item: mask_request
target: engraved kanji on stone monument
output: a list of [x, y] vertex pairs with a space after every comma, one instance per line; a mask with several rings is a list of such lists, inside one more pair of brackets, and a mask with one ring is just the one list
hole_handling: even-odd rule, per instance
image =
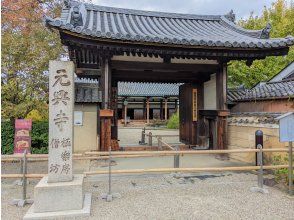
[[74, 95], [74, 66], [73, 62], [55, 61], [50, 61], [49, 66], [49, 149], [48, 172], [48, 182], [55, 182], [70, 181], [73, 179], [72, 168], [72, 158], [73, 136], [73, 117]]
[[60, 103], [61, 102], [65, 105], [67, 105], [67, 102], [71, 100], [70, 99], [68, 96], [68, 92], [65, 91], [65, 90], [62, 90], [54, 92], [54, 99], [50, 100], [53, 102], [53, 105], [56, 105]]

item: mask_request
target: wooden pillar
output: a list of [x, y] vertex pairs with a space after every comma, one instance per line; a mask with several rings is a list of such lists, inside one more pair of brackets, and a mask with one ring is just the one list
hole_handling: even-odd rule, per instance
[[147, 120], [146, 107], [146, 99], [143, 99], [143, 120]]
[[[217, 104], [217, 109], [220, 110], [227, 110], [227, 106], [226, 102], [227, 96], [227, 64], [223, 62], [220, 66], [219, 70], [216, 75], [216, 84]], [[219, 113], [217, 117], [217, 127], [216, 131], [217, 135], [217, 149], [227, 149], [227, 118], [226, 114]]]
[[101, 77], [99, 81], [99, 85], [102, 91], [102, 108], [99, 112], [100, 128], [100, 151], [104, 151], [108, 150], [109, 146], [111, 146], [111, 138], [116, 136], [115, 131], [114, 133], [115, 127], [111, 124], [115, 125], [117, 123], [112, 120], [118, 120], [112, 117], [114, 117], [114, 112], [110, 110], [109, 109], [114, 107], [110, 100], [113, 100], [113, 97], [111, 96], [112, 92], [112, 85], [110, 67], [110, 61], [108, 57], [101, 57], [100, 61]]
[[219, 70], [216, 75], [216, 87], [217, 101], [216, 99], [217, 105], [217, 109], [220, 110], [227, 110], [226, 100], [227, 96], [227, 64], [225, 63], [221, 63], [220, 66]]
[[105, 110], [100, 110], [100, 129], [101, 127], [100, 134], [100, 151], [108, 151], [109, 146], [111, 146], [111, 122], [113, 115], [113, 110], [103, 109]]
[[111, 76], [109, 59], [107, 58], [102, 58], [100, 62], [101, 76], [100, 80], [99, 81], [99, 87], [101, 88], [102, 92], [102, 109], [108, 109], [109, 107], [110, 100], [111, 94]]
[[117, 82], [115, 82], [113, 81], [111, 85], [111, 94], [110, 105], [110, 109], [113, 109], [113, 116], [112, 121], [111, 134], [111, 138], [117, 140], [118, 138], [118, 93], [117, 95], [118, 91]]
[[167, 100], [169, 99], [165, 98], [165, 118], [164, 116], [165, 120], [167, 120], [168, 112], [167, 113], [168, 109]]
[[124, 125], [126, 128], [127, 124], [127, 105], [125, 101], [127, 100], [125, 99], [123, 103], [124, 107]]
[[164, 100], [160, 99], [160, 120], [163, 120], [163, 101]]
[[150, 106], [149, 97], [147, 97], [146, 102], [146, 112], [147, 116], [146, 114], [147, 124], [149, 124], [149, 120], [150, 110]]

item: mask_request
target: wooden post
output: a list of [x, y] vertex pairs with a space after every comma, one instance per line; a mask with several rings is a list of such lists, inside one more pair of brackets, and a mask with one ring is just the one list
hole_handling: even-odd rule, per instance
[[164, 119], [163, 118], [163, 101], [164, 100], [160, 99], [160, 120]]
[[149, 97], [147, 97], [146, 103], [147, 101], [146, 106], [146, 111], [147, 117], [146, 115], [147, 119], [147, 124], [149, 124], [149, 114], [150, 108]]
[[104, 110], [100, 110], [100, 131], [100, 150], [103, 151], [107, 151], [109, 147], [110, 145], [111, 147], [111, 119], [113, 116], [113, 111], [111, 110], [106, 109]]
[[104, 109], [107, 109], [108, 108], [109, 100], [109, 70], [108, 59], [106, 59], [104, 65], [105, 65], [104, 68], [104, 76], [105, 74], [104, 81], [104, 95], [105, 93], [104, 98]]
[[145, 98], [143, 101], [143, 120], [147, 120], [146, 108], [146, 104], [147, 100]]
[[101, 77], [99, 81], [100, 87], [102, 91], [102, 109], [107, 109], [111, 106], [109, 106], [111, 94], [111, 81], [110, 62], [108, 58], [102, 58], [100, 62], [101, 73]]
[[112, 120], [111, 135], [111, 139], [113, 140], [117, 140], [118, 138], [118, 103], [118, 92], [117, 81], [112, 81], [111, 87], [111, 96], [110, 109], [112, 109], [114, 114], [113, 115]]
[[151, 146], [152, 146], [152, 132], [149, 132], [148, 141], [148, 145]]
[[124, 125], [126, 128], [127, 124], [127, 104], [126, 106], [124, 102]]
[[216, 87], [217, 101], [216, 99], [217, 105], [217, 109], [220, 110], [226, 110], [227, 108], [226, 102], [227, 94], [227, 64], [225, 63], [221, 64], [219, 70], [216, 75]]
[[158, 141], [158, 149], [161, 150], [162, 150], [162, 137], [160, 136], [157, 137]]
[[168, 109], [167, 102], [167, 98], [165, 98], [165, 120], [167, 120], [167, 119], [168, 111], [167, 113]]
[[[226, 105], [227, 94], [226, 89], [227, 91], [227, 64], [225, 63], [221, 63], [220, 66], [219, 70], [216, 75], [216, 87], [217, 101], [216, 99], [217, 105], [217, 109], [220, 110], [227, 110], [227, 103]], [[217, 118], [217, 148], [220, 149], [227, 149], [227, 122], [227, 118], [226, 116], [218, 115]]]
[[178, 99], [175, 99], [175, 114], [178, 110]]

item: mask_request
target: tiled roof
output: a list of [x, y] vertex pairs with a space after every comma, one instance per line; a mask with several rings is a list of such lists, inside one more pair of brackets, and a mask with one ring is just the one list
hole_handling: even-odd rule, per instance
[[243, 88], [239, 89], [228, 89], [227, 94], [227, 100], [228, 104], [231, 104], [242, 98], [243, 94], [244, 96], [246, 92], [247, 91]]
[[278, 81], [285, 80], [289, 79], [294, 78], [294, 62], [292, 62], [288, 65], [282, 70], [272, 78], [268, 81], [270, 82], [274, 82]]
[[182, 84], [178, 84], [158, 83], [143, 83], [123, 82], [119, 82], [118, 85], [118, 95], [121, 96], [129, 96], [142, 97], [140, 96], [153, 97], [174, 96], [178, 96], [179, 94], [179, 86]]
[[249, 101], [260, 100], [273, 99], [294, 98], [294, 80], [283, 80], [285, 81], [271, 82], [261, 83], [260, 85], [253, 88], [249, 90], [239, 89], [240, 90], [233, 89], [235, 90], [228, 90], [228, 102], [232, 102]]
[[[46, 18], [46, 22], [49, 26], [93, 38], [105, 40], [142, 42], [147, 43], [177, 45], [183, 45], [212, 47], [231, 48], [284, 48], [294, 44], [294, 38], [291, 36], [284, 38], [268, 39], [270, 27], [265, 28], [257, 31], [243, 29], [234, 23], [235, 14], [231, 13], [223, 16], [219, 15], [196, 15], [145, 11], [108, 7], [76, 2], [77, 1], [68, 1], [62, 12], [61, 17], [56, 19]], [[76, 14], [72, 13], [76, 9]]]
[[92, 79], [80, 78], [76, 78], [75, 81], [75, 102], [78, 103], [97, 103], [102, 101], [102, 94], [99, 90], [99, 87], [98, 80]]

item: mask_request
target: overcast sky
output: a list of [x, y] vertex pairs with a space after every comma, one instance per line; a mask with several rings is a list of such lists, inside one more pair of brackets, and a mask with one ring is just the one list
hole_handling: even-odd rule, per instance
[[228, 13], [231, 9], [235, 12], [237, 19], [243, 18], [247, 18], [253, 10], [255, 15], [259, 15], [262, 11], [264, 6], [269, 7], [275, 0], [92, 0], [92, 3], [107, 6], [127, 8], [135, 9], [156, 11], [171, 12], [183, 13], [202, 14], [209, 14], [222, 15]]

